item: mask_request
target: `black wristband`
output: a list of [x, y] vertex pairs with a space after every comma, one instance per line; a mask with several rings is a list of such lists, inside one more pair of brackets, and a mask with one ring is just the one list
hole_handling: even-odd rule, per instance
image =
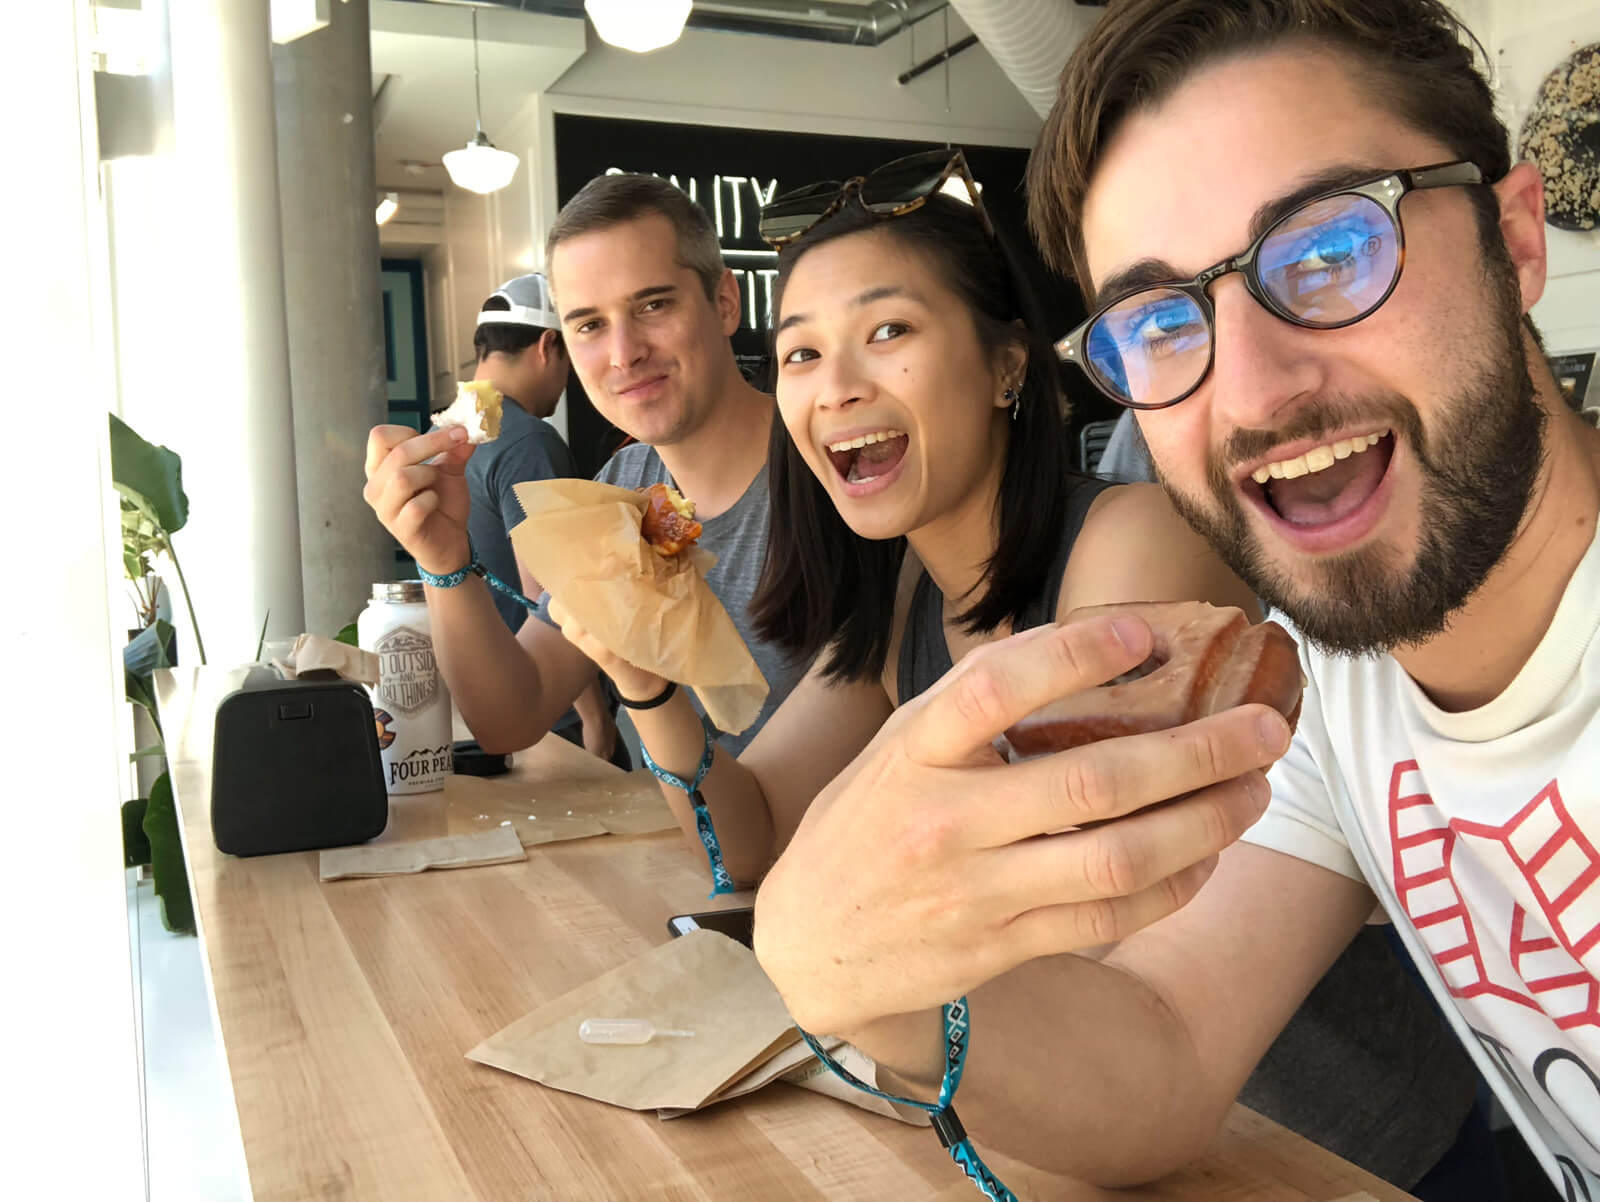
[[647, 710], [659, 707], [667, 702], [674, 694], [677, 688], [677, 683], [669, 680], [658, 694], [649, 699], [641, 701], [634, 701], [621, 695], [619, 690], [617, 695], [619, 702], [622, 706], [631, 710]]

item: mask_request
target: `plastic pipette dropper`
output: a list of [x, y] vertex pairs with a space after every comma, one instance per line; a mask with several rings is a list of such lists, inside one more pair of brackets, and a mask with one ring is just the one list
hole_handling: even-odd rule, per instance
[[597, 1019], [591, 1018], [583, 1021], [579, 1028], [579, 1038], [584, 1042], [592, 1044], [639, 1045], [649, 1043], [654, 1037], [691, 1037], [695, 1034], [692, 1030], [672, 1029], [658, 1029], [647, 1019]]

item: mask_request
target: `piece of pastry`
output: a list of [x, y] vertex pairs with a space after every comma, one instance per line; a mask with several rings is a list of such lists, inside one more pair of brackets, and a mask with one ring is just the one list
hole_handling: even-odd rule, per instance
[[1258, 702], [1274, 707], [1294, 726], [1299, 714], [1303, 682], [1296, 641], [1274, 621], [1251, 624], [1242, 610], [1196, 602], [1104, 605], [1075, 611], [1068, 620], [1113, 613], [1129, 613], [1144, 619], [1154, 633], [1153, 653], [1140, 671], [1098, 687], [1086, 689], [1043, 707], [1008, 730], [1005, 736], [1018, 757], [1048, 754], [1108, 738], [1167, 729], [1243, 704]]
[[702, 525], [694, 519], [695, 505], [668, 485], [658, 483], [639, 490], [646, 496], [647, 504], [641, 523], [641, 534], [656, 552], [663, 557], [674, 556], [693, 546], [702, 531]]
[[477, 445], [496, 439], [500, 431], [503, 401], [502, 394], [486, 380], [458, 382], [456, 398], [448, 408], [433, 415], [434, 427], [440, 429], [457, 426], [463, 427], [468, 431], [470, 444]]

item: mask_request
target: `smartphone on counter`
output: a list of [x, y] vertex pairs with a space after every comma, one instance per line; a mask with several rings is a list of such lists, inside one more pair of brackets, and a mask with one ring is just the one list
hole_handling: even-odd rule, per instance
[[753, 947], [753, 907], [745, 907], [710, 912], [672, 916], [667, 923], [669, 931], [674, 937], [681, 936], [697, 929], [706, 929], [716, 931], [733, 939], [747, 947]]

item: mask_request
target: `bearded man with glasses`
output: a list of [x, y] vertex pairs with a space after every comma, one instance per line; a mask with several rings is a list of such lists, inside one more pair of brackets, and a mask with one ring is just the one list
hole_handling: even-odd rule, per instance
[[[1340, 950], [1380, 906], [1393, 922], [1462, 1043], [1565, 1198], [1600, 1198], [1600, 436], [1564, 407], [1527, 313], [1542, 294], [1546, 273], [1542, 181], [1531, 163], [1514, 164], [1470, 35], [1437, 0], [1120, 0], [1074, 51], [1030, 167], [1030, 212], [1041, 247], [1090, 297], [1091, 318], [1059, 341], [1056, 352], [1137, 417], [1163, 483], [1185, 516], [1299, 633], [1307, 693], [1292, 743], [1254, 747], [1229, 714], [1205, 732], [1211, 791], [1271, 760], [1266, 815], [1222, 854], [1202, 889], [1189, 888], [1182, 851], [1128, 814], [1146, 781], [1172, 773], [1165, 757], [1126, 764], [1115, 739], [1092, 746], [1055, 782], [1076, 805], [1123, 827], [1126, 880], [1164, 875], [1171, 913], [1155, 921], [1129, 888], [1059, 888], [1028, 905], [991, 881], [997, 851], [973, 816], [971, 841], [893, 828], [894, 798], [914, 788], [923, 812], [1016, 805], [1045, 785], [1023, 765], [989, 767], [955, 716], [984, 728], [1119, 668], [1093, 628], [1063, 631], [1056, 665], [1042, 668], [1039, 643], [996, 647], [901, 722], [817, 803], [758, 899], [757, 951], [802, 1027], [854, 1038], [900, 1091], [937, 1088], [941, 1062], [930, 1005], [953, 991], [970, 993], [971, 1040], [960, 1111], [975, 1141], [1107, 1185], [1146, 1180], [1179, 1166], [1206, 1146], [1251, 1068]], [[870, 869], [843, 850], [845, 819], [874, 852]], [[1079, 956], [1093, 933], [1119, 940], [1109, 955]], [[1241, 814], [1225, 792], [1211, 793], [1220, 826]], [[940, 881], [942, 907], [925, 905], [918, 878]]]

